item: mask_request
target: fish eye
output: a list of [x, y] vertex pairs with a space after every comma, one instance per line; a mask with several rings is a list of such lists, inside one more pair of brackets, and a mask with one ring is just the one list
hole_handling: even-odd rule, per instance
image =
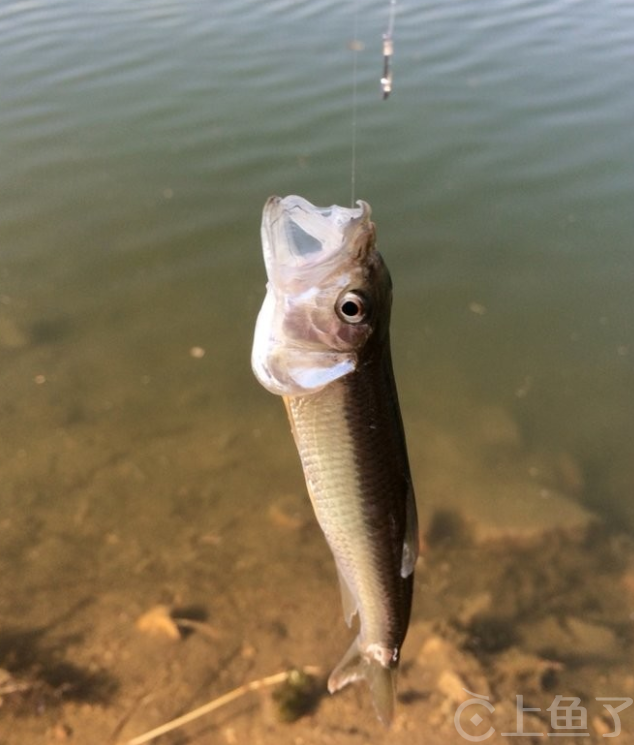
[[365, 296], [361, 293], [357, 291], [347, 291], [341, 295], [336, 304], [336, 311], [338, 315], [344, 322], [352, 324], [360, 323], [365, 320], [368, 314], [368, 302]]

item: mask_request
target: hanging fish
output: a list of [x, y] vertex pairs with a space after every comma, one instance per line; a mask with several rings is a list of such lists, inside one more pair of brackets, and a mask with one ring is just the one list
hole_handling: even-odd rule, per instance
[[359, 200], [356, 208], [316, 207], [299, 196], [271, 197], [263, 208], [262, 243], [268, 280], [267, 293], [257, 321], [251, 363], [258, 381], [272, 393], [283, 396], [315, 514], [335, 558], [346, 621], [350, 626], [354, 615], [359, 614], [359, 634], [329, 678], [328, 687], [331, 693], [362, 677], [368, 682], [379, 718], [388, 726], [393, 716], [399, 655], [409, 622], [418, 539], [416, 507], [390, 354], [389, 327], [392, 292], [389, 273], [375, 245], [375, 230], [368, 204]]

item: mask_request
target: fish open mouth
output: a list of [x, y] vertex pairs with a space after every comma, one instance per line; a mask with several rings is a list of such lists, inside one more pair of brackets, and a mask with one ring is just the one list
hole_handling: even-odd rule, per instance
[[[298, 395], [313, 392], [355, 369], [356, 355], [349, 338], [351, 333], [340, 333], [343, 323], [337, 315], [335, 307], [337, 299], [374, 246], [374, 227], [370, 219], [371, 209], [367, 203], [358, 200], [357, 207], [317, 207], [299, 196], [273, 197], [266, 202], [263, 212], [261, 233], [264, 258], [268, 280], [266, 296], [258, 317], [252, 353], [252, 367], [257, 378], [266, 389], [279, 395]], [[354, 327], [358, 335], [367, 334], [366, 327], [359, 324]]]
[[269, 198], [264, 208], [262, 222], [262, 245], [267, 274], [271, 281], [281, 280], [304, 269], [312, 269], [340, 255], [341, 251], [356, 244], [356, 234], [366, 232], [370, 225], [371, 206], [359, 199], [355, 208], [346, 208], [338, 206], [316, 207], [300, 196], [288, 196], [284, 198], [274, 196]]

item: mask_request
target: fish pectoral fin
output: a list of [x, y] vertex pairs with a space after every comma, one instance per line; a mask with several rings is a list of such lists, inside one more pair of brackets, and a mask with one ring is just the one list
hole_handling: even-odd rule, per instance
[[346, 623], [350, 628], [351, 626], [353, 617], [358, 612], [358, 602], [341, 572], [337, 566], [337, 572], [341, 595], [343, 612]]
[[419, 554], [419, 542], [417, 510], [414, 492], [411, 483], [408, 489], [406, 500], [406, 518], [405, 533], [403, 545], [401, 569], [400, 573], [402, 578], [406, 578], [412, 574]]
[[370, 689], [375, 710], [380, 721], [388, 728], [391, 724], [394, 712], [396, 696], [396, 679], [397, 671], [396, 667], [385, 667], [376, 659], [362, 654], [357, 636], [339, 664], [333, 671], [328, 680], [328, 689], [331, 694], [351, 683], [361, 679], [365, 679]]

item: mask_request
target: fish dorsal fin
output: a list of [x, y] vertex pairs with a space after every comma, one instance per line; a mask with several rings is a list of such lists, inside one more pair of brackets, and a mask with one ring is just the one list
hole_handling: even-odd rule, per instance
[[358, 602], [338, 567], [337, 570], [341, 594], [344, 617], [348, 627], [350, 627], [354, 616], [358, 610]]
[[403, 545], [401, 569], [401, 577], [406, 578], [412, 574], [418, 557], [419, 549], [418, 523], [416, 503], [413, 488], [410, 482], [408, 489], [406, 500], [406, 520], [405, 533]]

